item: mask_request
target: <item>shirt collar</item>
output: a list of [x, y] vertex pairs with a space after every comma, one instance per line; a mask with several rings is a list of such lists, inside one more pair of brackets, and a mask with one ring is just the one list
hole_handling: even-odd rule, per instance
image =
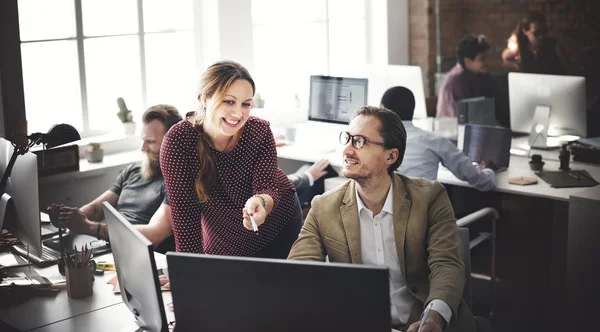
[[408, 120], [410, 121], [402, 121], [403, 124], [406, 130], [407, 129], [414, 127], [414, 125], [412, 121], [413, 120]]
[[[393, 215], [393, 181], [392, 181], [382, 209], [382, 212], [385, 212]], [[358, 187], [359, 186], [355, 185], [355, 193], [357, 201], [357, 205], [359, 214], [363, 208], [367, 209], [363, 202], [362, 201], [358, 193]]]

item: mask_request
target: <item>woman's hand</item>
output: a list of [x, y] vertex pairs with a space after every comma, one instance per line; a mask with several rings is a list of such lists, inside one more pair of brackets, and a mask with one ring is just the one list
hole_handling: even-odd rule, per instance
[[267, 214], [263, 206], [262, 200], [254, 195], [247, 201], [243, 210], [243, 226], [250, 231], [254, 231], [250, 218], [251, 214], [254, 218], [257, 227], [261, 225], [265, 222], [266, 216]]

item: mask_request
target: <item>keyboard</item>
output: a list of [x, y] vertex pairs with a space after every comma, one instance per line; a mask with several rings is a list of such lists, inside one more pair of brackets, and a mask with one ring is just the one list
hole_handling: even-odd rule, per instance
[[[30, 251], [29, 252], [29, 260], [34, 263], [38, 265], [49, 265], [57, 263], [57, 260], [61, 258], [59, 252], [45, 246], [42, 246], [42, 253], [41, 257]], [[27, 259], [28, 255], [27, 248], [26, 246], [20, 243], [20, 244], [12, 246], [13, 251], [17, 254]]]

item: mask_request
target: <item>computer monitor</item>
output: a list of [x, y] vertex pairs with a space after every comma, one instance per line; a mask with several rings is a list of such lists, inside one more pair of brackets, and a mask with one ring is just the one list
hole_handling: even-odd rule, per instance
[[474, 98], [470, 98], [462, 99], [457, 101], [458, 125], [474, 124], [479, 125], [495, 126], [497, 123], [495, 109], [495, 98], [476, 97]]
[[356, 332], [360, 331], [389, 332], [391, 326], [389, 280], [388, 269], [379, 266], [343, 264], [218, 256], [168, 252], [167, 257], [177, 328], [186, 331], [251, 331], [324, 332], [335, 331]]
[[512, 132], [509, 128], [479, 125], [465, 125], [463, 152], [474, 162], [478, 163], [482, 161], [490, 161], [494, 163], [498, 171], [504, 170], [509, 167], [511, 143], [512, 143]]
[[[4, 222], [4, 227], [16, 236], [23, 244], [29, 248], [29, 252], [38, 256], [42, 255], [41, 232], [38, 181], [37, 160], [37, 156], [33, 153], [28, 152], [17, 157], [6, 186], [5, 193], [10, 196], [13, 206], [12, 213], [8, 216]], [[4, 174], [14, 150], [11, 142], [3, 138], [0, 138], [0, 173]]]
[[587, 137], [586, 86], [584, 77], [517, 73], [509, 73], [509, 95], [511, 128], [514, 132], [525, 133], [530, 133], [535, 111], [537, 106], [545, 106], [550, 107], [550, 119], [548, 131], [548, 136], [572, 135], [582, 137]]
[[402, 86], [408, 88], [413, 93], [415, 100], [415, 108], [413, 116], [414, 119], [423, 119], [427, 118], [422, 70], [419, 66], [387, 65], [368, 65], [365, 67], [367, 79], [369, 83], [368, 104], [374, 106], [380, 106], [381, 99], [384, 93], [390, 88], [396, 86]]
[[317, 121], [340, 124], [348, 124], [351, 120], [357, 110], [367, 105], [368, 80], [363, 78], [349, 78], [311, 75], [310, 80], [309, 113], [309, 121]]
[[166, 315], [165, 313], [156, 264], [154, 257], [153, 244], [145, 237], [107, 202], [103, 202], [103, 208], [108, 228], [113, 255], [115, 262], [120, 290], [123, 301], [136, 318], [136, 323], [142, 331], [163, 332], [168, 332]]

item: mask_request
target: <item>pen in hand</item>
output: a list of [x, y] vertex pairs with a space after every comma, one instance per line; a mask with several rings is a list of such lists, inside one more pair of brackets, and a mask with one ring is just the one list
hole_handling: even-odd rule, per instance
[[418, 331], [416, 332], [420, 332], [424, 324], [430, 313], [433, 302], [430, 302], [426, 308], [423, 314], [423, 317], [419, 325]]
[[257, 225], [253, 216], [254, 215], [250, 215], [250, 219], [252, 224], [252, 227], [255, 233], [259, 232], [258, 231]]

